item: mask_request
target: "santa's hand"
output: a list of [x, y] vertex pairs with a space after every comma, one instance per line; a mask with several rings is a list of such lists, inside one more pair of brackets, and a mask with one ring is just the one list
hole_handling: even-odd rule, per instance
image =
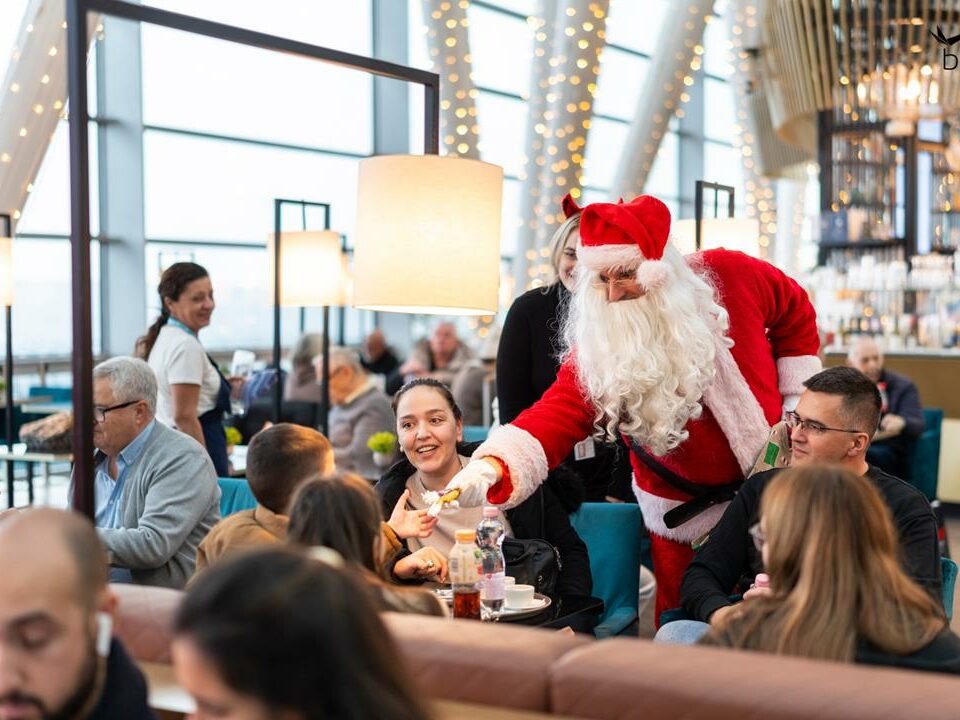
[[460, 489], [460, 494], [457, 499], [462, 507], [472, 507], [484, 505], [487, 501], [487, 491], [500, 480], [496, 465], [486, 459], [478, 459], [470, 462], [458, 472], [444, 490]]

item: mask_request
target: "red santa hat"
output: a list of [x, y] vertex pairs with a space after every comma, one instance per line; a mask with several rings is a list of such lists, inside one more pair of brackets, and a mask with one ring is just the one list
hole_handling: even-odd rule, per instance
[[652, 196], [641, 195], [627, 203], [596, 203], [588, 205], [582, 210], [580, 225], [580, 243], [577, 250], [578, 262], [596, 272], [615, 266], [628, 267], [637, 266], [637, 280], [649, 290], [663, 285], [668, 278], [669, 270], [662, 258], [670, 230], [671, 218], [669, 210], [664, 203]]

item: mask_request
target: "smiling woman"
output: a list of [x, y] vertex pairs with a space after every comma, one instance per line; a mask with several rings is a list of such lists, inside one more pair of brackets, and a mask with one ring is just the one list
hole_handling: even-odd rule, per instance
[[203, 267], [194, 263], [180, 262], [172, 265], [163, 272], [158, 288], [162, 309], [159, 317], [136, 343], [136, 354], [150, 363], [157, 376], [158, 384], [158, 399], [157, 416], [160, 421], [193, 437], [207, 448], [219, 476], [223, 477], [229, 474], [225, 437], [222, 423], [223, 415], [230, 408], [230, 386], [210, 357], [206, 353], [198, 338], [199, 331], [209, 325], [215, 305], [211, 280]]

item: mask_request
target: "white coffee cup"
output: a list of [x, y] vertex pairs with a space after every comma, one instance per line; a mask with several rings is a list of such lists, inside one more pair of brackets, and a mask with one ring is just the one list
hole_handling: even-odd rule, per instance
[[505, 588], [505, 603], [507, 608], [516, 609], [523, 609], [529, 607], [534, 604], [534, 588], [532, 585], [516, 584]]
[[514, 577], [510, 576], [505, 576], [504, 580], [505, 582], [505, 587], [510, 587], [515, 585], [516, 584], [516, 580]]

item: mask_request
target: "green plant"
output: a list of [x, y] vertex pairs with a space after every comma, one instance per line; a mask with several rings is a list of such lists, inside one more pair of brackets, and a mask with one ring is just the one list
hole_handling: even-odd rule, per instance
[[226, 445], [238, 445], [242, 443], [242, 433], [236, 428], [231, 426], [225, 428]]
[[374, 452], [388, 455], [393, 452], [396, 445], [397, 437], [394, 433], [387, 431], [384, 431], [373, 434], [367, 441], [367, 447]]

